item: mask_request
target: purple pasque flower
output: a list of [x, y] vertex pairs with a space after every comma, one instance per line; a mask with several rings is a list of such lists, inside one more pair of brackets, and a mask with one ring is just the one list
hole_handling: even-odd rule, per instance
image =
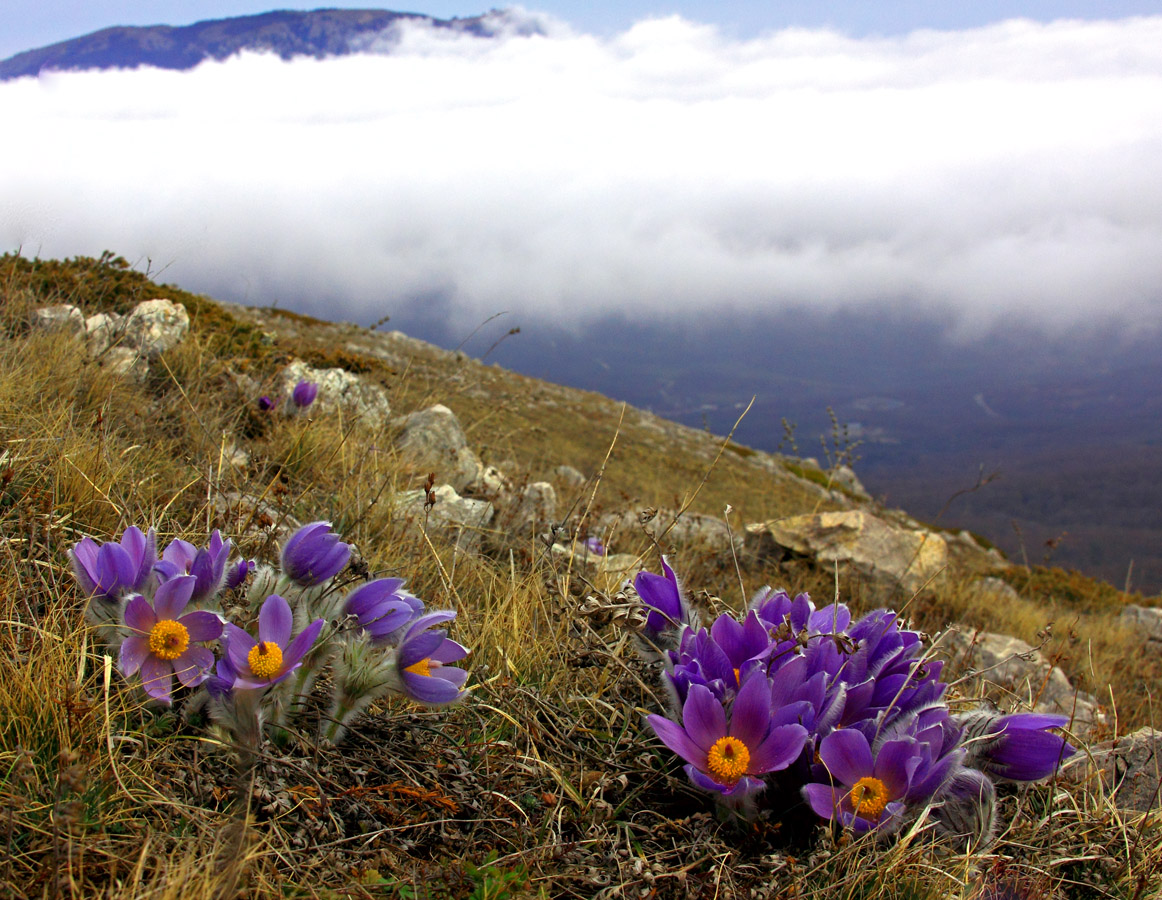
[[227, 567], [224, 588], [227, 590], [232, 590], [242, 584], [257, 565], [256, 560], [248, 560], [242, 559]]
[[690, 684], [701, 684], [709, 688], [719, 701], [725, 703], [736, 694], [749, 672], [759, 668], [766, 669], [770, 655], [777, 645], [771, 640], [763, 623], [751, 611], [742, 624], [728, 614], [721, 615], [708, 630], [703, 628], [695, 632], [688, 629], [684, 631], [677, 651], [670, 651], [671, 669], [667, 676], [676, 693], [677, 705], [685, 704]]
[[728, 797], [746, 797], [764, 789], [763, 775], [786, 768], [800, 755], [807, 739], [807, 731], [802, 725], [785, 721], [771, 710], [771, 681], [762, 673], [757, 671], [744, 680], [732, 705], [729, 718], [723, 705], [705, 685], [691, 684], [683, 707], [681, 725], [659, 715], [648, 715], [647, 721], [662, 742], [686, 761], [685, 771], [695, 785]]
[[845, 728], [829, 733], [820, 743], [818, 755], [830, 776], [832, 784], [810, 783], [802, 788], [803, 796], [814, 811], [823, 818], [832, 820], [859, 833], [875, 830], [889, 834], [902, 824], [905, 802], [913, 777], [922, 763], [922, 755], [915, 741], [907, 738], [882, 742], [874, 756], [868, 740], [859, 730]]
[[304, 409], [310, 406], [315, 400], [319, 389], [318, 384], [304, 380], [297, 383], [292, 392], [292, 399], [295, 406], [300, 409]]
[[338, 535], [331, 531], [331, 522], [317, 521], [303, 526], [288, 539], [281, 552], [281, 568], [286, 575], [301, 586], [310, 587], [323, 583], [338, 574], [348, 563], [351, 553], [351, 546], [340, 541]]
[[956, 720], [962, 731], [962, 741], [967, 753], [965, 765], [978, 769], [995, 778], [1014, 781], [1033, 781], [1053, 775], [1062, 761], [1075, 753], [1076, 749], [1062, 737], [1049, 731], [1066, 727], [1069, 716], [1037, 713], [1019, 713], [1004, 715], [987, 711], [977, 711], [958, 716]]
[[87, 595], [114, 600], [124, 593], [138, 592], [144, 589], [150, 577], [156, 558], [156, 534], [152, 528], [144, 534], [135, 526], [130, 526], [123, 534], [119, 542], [107, 542], [99, 544], [86, 536], [68, 551], [74, 575]]
[[402, 589], [404, 578], [381, 578], [367, 583], [352, 591], [345, 600], [344, 613], [356, 617], [360, 627], [368, 633], [372, 643], [377, 644], [389, 643], [392, 637], [405, 625], [423, 612], [423, 602]]
[[685, 606], [681, 589], [674, 572], [663, 555], [661, 562], [663, 571], [662, 576], [642, 570], [634, 579], [634, 588], [649, 611], [646, 621], [646, 633], [656, 635], [668, 629], [680, 627], [685, 621]]
[[949, 840], [962, 851], [974, 845], [979, 846], [987, 845], [992, 840], [996, 818], [996, 790], [990, 779], [978, 770], [970, 768], [960, 768], [953, 771], [946, 785], [939, 794], [931, 812], [931, 817], [937, 833]]
[[271, 410], [278, 404], [278, 398], [272, 399], [268, 395], [263, 395], [258, 400], [258, 406], [261, 411], [266, 412]]
[[293, 616], [287, 600], [276, 594], [271, 594], [260, 608], [257, 640], [238, 626], [227, 623], [223, 640], [230, 667], [236, 675], [235, 688], [267, 688], [282, 681], [295, 671], [318, 638], [324, 624], [324, 619], [316, 619], [292, 640]]
[[191, 646], [195, 642], [209, 641], [220, 638], [224, 627], [218, 616], [207, 611], [195, 611], [180, 615], [189, 602], [195, 586], [195, 579], [190, 576], [178, 576], [159, 586], [155, 593], [152, 607], [142, 595], [133, 595], [124, 611], [124, 623], [133, 633], [122, 642], [120, 653], [120, 669], [127, 676], [139, 671], [146, 691], [150, 696], [167, 703], [171, 702], [172, 678], [176, 674], [181, 683], [189, 687], [197, 686], [205, 679], [214, 662], [214, 653], [205, 647]]
[[435, 611], [419, 617], [408, 627], [397, 648], [396, 664], [404, 692], [415, 701], [432, 704], [447, 704], [459, 699], [465, 694], [461, 689], [467, 677], [466, 671], [447, 664], [464, 659], [468, 654], [468, 649], [446, 637], [446, 632], [440, 629], [430, 630], [431, 626], [454, 619], [456, 614], [450, 611]]
[[210, 536], [208, 547], [198, 548], [187, 541], [176, 539], [169, 544], [154, 567], [160, 581], [165, 582], [174, 577], [185, 575], [193, 576], [196, 580], [191, 600], [196, 603], [204, 601], [214, 596], [222, 587], [226, 578], [226, 565], [232, 549], [232, 540], [222, 538], [217, 528]]
[[584, 543], [585, 548], [590, 554], [598, 556], [605, 556], [607, 551], [606, 548], [599, 538], [593, 536], [589, 536]]

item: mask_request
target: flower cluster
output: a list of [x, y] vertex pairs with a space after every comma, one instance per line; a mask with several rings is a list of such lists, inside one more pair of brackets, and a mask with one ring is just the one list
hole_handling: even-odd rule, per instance
[[[155, 532], [129, 527], [118, 542], [99, 544], [86, 536], [69, 552], [74, 573], [89, 602], [86, 613], [108, 645], [119, 653], [119, 668], [126, 677], [138, 676], [147, 695], [162, 704], [172, 704], [179, 686], [190, 689], [186, 700], [208, 703], [211, 716], [236, 744], [253, 749], [261, 742], [266, 722], [282, 728], [303, 711], [319, 673], [329, 665], [333, 684], [330, 712], [319, 725], [323, 737], [337, 742], [355, 717], [375, 699], [391, 691], [428, 704], [445, 704], [461, 699], [467, 672], [450, 664], [466, 658], [468, 651], [434, 626], [455, 619], [454, 612], [426, 611], [423, 602], [403, 589], [404, 579], [382, 578], [348, 587], [338, 582], [353, 553], [326, 522], [313, 522], [293, 533], [283, 545], [278, 568], [243, 559], [231, 561], [232, 543], [215, 530], [204, 548], [176, 539], [158, 556]], [[243, 608], [257, 611], [256, 621], [236, 625], [223, 615], [227, 594], [236, 602], [245, 587]]]
[[809, 597], [763, 588], [740, 617], [723, 614], [708, 628], [700, 627], [669, 564], [663, 559], [663, 576], [643, 572], [633, 582], [647, 612], [642, 638], [646, 656], [663, 660], [670, 716], [650, 715], [647, 720], [660, 740], [685, 761], [689, 780], [744, 817], [756, 814], [759, 801], [780, 813], [805, 803], [816, 814], [854, 832], [888, 835], [927, 814], [937, 832], [963, 844], [987, 841], [994, 826], [995, 780], [1034, 781], [1051, 775], [1074, 749], [1055, 732], [1069, 721], [1063, 716], [983, 711], [954, 716], [944, 699], [946, 687], [939, 679], [943, 663], [927, 658], [921, 633], [903, 627], [896, 613], [880, 609], [854, 621], [848, 608], [839, 602], [817, 610]]

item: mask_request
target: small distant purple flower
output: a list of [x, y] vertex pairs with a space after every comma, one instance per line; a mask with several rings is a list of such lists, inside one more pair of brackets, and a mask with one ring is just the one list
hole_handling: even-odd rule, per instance
[[958, 723], [964, 728], [964, 745], [968, 753], [965, 764], [996, 778], [1014, 781], [1035, 781], [1052, 775], [1062, 761], [1075, 753], [1076, 749], [1062, 737], [1049, 731], [1065, 727], [1069, 721], [1068, 716], [1036, 713], [1020, 713], [1003, 715], [981, 712], [958, 717]]
[[265, 688], [281, 682], [295, 671], [318, 638], [324, 624], [324, 619], [316, 619], [292, 640], [293, 615], [286, 600], [278, 595], [269, 595], [259, 612], [258, 640], [234, 624], [226, 624], [224, 640], [229, 665], [236, 674], [235, 688]]
[[258, 406], [261, 411], [266, 412], [272, 410], [278, 404], [278, 399], [276, 398], [272, 400], [268, 395], [262, 395], [258, 401]]
[[142, 591], [149, 580], [156, 558], [156, 535], [152, 527], [145, 535], [135, 526], [130, 526], [123, 534], [120, 542], [107, 542], [100, 544], [85, 536], [69, 553], [74, 574], [86, 594], [114, 600], [124, 593]]
[[606, 548], [600, 540], [594, 536], [590, 536], [585, 542], [585, 547], [589, 553], [598, 556], [602, 556], [606, 555]]
[[215, 530], [212, 534], [207, 548], [198, 548], [188, 542], [178, 539], [169, 544], [154, 567], [155, 571], [162, 582], [181, 575], [192, 575], [197, 579], [191, 602], [201, 602], [215, 595], [221, 588], [226, 577], [226, 565], [232, 549], [232, 540], [223, 540], [219, 531]]
[[745, 680], [733, 704], [729, 724], [724, 707], [705, 685], [691, 684], [683, 709], [681, 725], [659, 715], [648, 715], [647, 721], [664, 744], [688, 762], [684, 771], [697, 786], [730, 797], [745, 797], [761, 791], [765, 786], [761, 776], [787, 767], [799, 757], [807, 739], [807, 730], [799, 724], [777, 724], [771, 713], [771, 684], [764, 674], [757, 673]]
[[646, 630], [656, 635], [670, 628], [678, 628], [684, 621], [684, 606], [681, 590], [675, 573], [663, 556], [662, 561], [663, 576], [648, 572], [639, 572], [634, 581], [634, 588], [645, 605], [650, 611], [647, 616]]
[[347, 565], [351, 554], [351, 546], [338, 540], [338, 535], [331, 531], [331, 522], [319, 521], [303, 526], [290, 537], [283, 548], [281, 556], [282, 571], [298, 584], [308, 587], [320, 584], [335, 576]]
[[399, 630], [423, 612], [423, 602], [401, 588], [405, 579], [395, 578], [383, 578], [366, 583], [350, 593], [346, 599], [344, 609], [347, 615], [355, 616], [361, 628], [367, 632], [372, 642], [378, 644], [389, 643]]
[[405, 693], [414, 700], [431, 704], [447, 704], [459, 699], [465, 694], [461, 689], [467, 677], [467, 672], [447, 664], [464, 659], [468, 654], [467, 648], [447, 638], [443, 630], [428, 630], [433, 625], [455, 619], [455, 612], [437, 611], [419, 617], [408, 628], [398, 646], [396, 663]]
[[829, 733], [820, 743], [819, 756], [831, 777], [832, 784], [811, 783], [802, 788], [803, 796], [818, 815], [861, 833], [877, 829], [888, 834], [900, 826], [905, 806], [904, 800], [914, 776], [922, 761], [916, 742], [908, 739], [885, 741], [874, 756], [867, 738], [856, 729], [841, 729]]
[[120, 669], [127, 676], [140, 671], [143, 685], [150, 696], [167, 703], [171, 702], [173, 674], [187, 687], [196, 686], [204, 680], [214, 663], [214, 654], [208, 648], [191, 646], [192, 642], [210, 641], [219, 638], [223, 631], [223, 624], [217, 616], [207, 611], [195, 611], [181, 616], [194, 590], [195, 578], [181, 575], [157, 587], [152, 607], [140, 594], [131, 597], [124, 613], [125, 625], [134, 633], [123, 641], [120, 652]]
[[300, 381], [296, 385], [292, 393], [292, 399], [296, 407], [300, 409], [304, 409], [310, 406], [315, 400], [319, 389], [317, 384], [309, 381]]

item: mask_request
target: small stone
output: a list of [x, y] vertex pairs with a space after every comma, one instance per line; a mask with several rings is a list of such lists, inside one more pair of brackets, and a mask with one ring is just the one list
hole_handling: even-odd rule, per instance
[[123, 322], [124, 340], [125, 346], [136, 351], [147, 359], [154, 359], [179, 344], [185, 337], [189, 328], [189, 317], [184, 305], [160, 298], [139, 303]]
[[35, 311], [34, 324], [39, 328], [46, 330], [64, 330], [76, 335], [84, 334], [85, 327], [85, 319], [79, 308], [70, 304], [61, 304], [53, 306], [40, 308]]

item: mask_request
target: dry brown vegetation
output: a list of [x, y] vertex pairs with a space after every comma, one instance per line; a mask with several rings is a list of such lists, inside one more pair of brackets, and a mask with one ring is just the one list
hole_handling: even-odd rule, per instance
[[[582, 516], [668, 506], [719, 516], [731, 504], [731, 525], [827, 508], [818, 490], [793, 475], [767, 471], [716, 437], [667, 425], [598, 396], [545, 384], [415, 343], [399, 343], [391, 360], [375, 354], [367, 332], [286, 315], [236, 310], [149, 281], [115, 259], [41, 264], [4, 256], [0, 274], [0, 895], [18, 897], [196, 898], [227, 897], [804, 897], [878, 900], [962, 897], [1147, 899], [1162, 890], [1162, 842], [1152, 822], [1121, 813], [1101, 794], [1050, 783], [1002, 795], [1003, 835], [990, 850], [962, 856], [913, 835], [883, 847], [832, 835], [800, 811], [746, 828], [721, 821], [641, 723], [657, 707], [654, 674], [635, 657], [626, 635], [575, 615], [588, 589], [577, 568], [554, 560], [535, 535], [516, 536], [499, 555], [463, 555], [404, 526], [386, 500], [417, 481], [384, 438], [338, 417], [262, 418], [235, 385], [241, 371], [262, 382], [290, 357], [356, 369], [386, 385], [398, 412], [442, 401], [461, 417], [475, 450], [516, 478], [542, 479], [563, 462], [595, 477], [562, 498], [569, 531], [584, 532]], [[268, 747], [254, 769], [243, 769], [193, 721], [151, 706], [94, 647], [65, 553], [84, 534], [106, 541], [134, 523], [198, 542], [218, 526], [249, 556], [273, 556], [273, 522], [220, 500], [235, 493], [259, 497], [281, 516], [331, 520], [375, 573], [400, 574], [432, 606], [458, 609], [455, 638], [473, 648], [470, 699], [447, 711], [381, 703], [338, 749], [300, 738]], [[1151, 724], [1162, 667], [1143, 656], [1142, 638], [1117, 627], [1113, 614], [1128, 598], [1105, 586], [1051, 571], [1009, 573], [1023, 600], [1010, 608], [980, 607], [968, 585], [984, 565], [965, 562], [920, 596], [887, 598], [931, 632], [957, 620], [1041, 643], [1047, 623], [1055, 623], [1046, 650], [1085, 688], [1116, 699], [1116, 730]], [[185, 302], [193, 320], [190, 337], [158, 362], [143, 385], [112, 376], [67, 335], [31, 328], [34, 308], [69, 301], [90, 314], [155, 296]], [[869, 585], [797, 562], [766, 568], [667, 545], [688, 584], [738, 607], [741, 593], [771, 582], [865, 610], [885, 601]], [[644, 529], [615, 535], [619, 550], [641, 553], [656, 570], [658, 547]], [[234, 444], [250, 453], [245, 466], [227, 462]]]

